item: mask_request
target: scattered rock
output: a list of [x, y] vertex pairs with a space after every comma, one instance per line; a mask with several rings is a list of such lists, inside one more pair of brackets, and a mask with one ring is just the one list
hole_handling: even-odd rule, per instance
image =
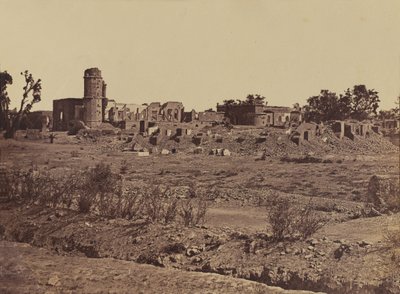
[[203, 261], [203, 260], [200, 256], [196, 256], [192, 259], [192, 263], [199, 263]]
[[364, 240], [360, 241], [358, 241], [357, 244], [361, 247], [367, 247], [372, 245], [372, 244]]
[[61, 283], [59, 277], [56, 275], [52, 275], [49, 279], [47, 283], [47, 285], [56, 287], [61, 285]]
[[293, 252], [291, 248], [286, 248], [285, 251], [286, 254], [289, 254]]
[[161, 152], [162, 155], [166, 155], [170, 154], [170, 151], [166, 149], [162, 149]]
[[345, 252], [346, 253], [350, 253], [350, 246], [346, 244], [341, 244], [334, 252], [334, 257], [339, 260], [341, 259]]
[[190, 247], [192, 248], [188, 248], [186, 251], [186, 255], [189, 257], [191, 257], [197, 255], [201, 253], [201, 250], [197, 247]]

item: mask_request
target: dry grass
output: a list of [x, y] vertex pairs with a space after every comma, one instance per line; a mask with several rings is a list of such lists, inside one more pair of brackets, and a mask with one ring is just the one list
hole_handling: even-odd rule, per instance
[[82, 213], [93, 213], [107, 218], [145, 219], [151, 222], [156, 222], [168, 224], [174, 222], [181, 223], [185, 226], [193, 226], [204, 223], [208, 206], [202, 195], [209, 195], [205, 192], [199, 194], [192, 188], [189, 194], [190, 199], [182, 199], [168, 186], [157, 185], [153, 183], [145, 184], [138, 186], [125, 186], [122, 176], [112, 171], [110, 165], [99, 163], [95, 167], [81, 171], [73, 170], [60, 176], [56, 176], [45, 170], [40, 170], [36, 165], [27, 170], [15, 168], [7, 177], [6, 182], [9, 201], [25, 204], [39, 204], [55, 208], [60, 207], [77, 210]]

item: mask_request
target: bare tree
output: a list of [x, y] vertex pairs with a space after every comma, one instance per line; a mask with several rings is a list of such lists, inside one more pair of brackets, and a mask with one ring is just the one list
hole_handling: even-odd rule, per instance
[[22, 118], [31, 111], [33, 104], [37, 103], [41, 101], [41, 79], [35, 80], [32, 75], [27, 70], [21, 73], [25, 79], [25, 85], [23, 88], [23, 93], [19, 108], [20, 109], [10, 110], [10, 106], [11, 100], [8, 95], [7, 90], [7, 86], [12, 84], [13, 80], [11, 75], [6, 72], [0, 72], [0, 128], [5, 130], [4, 138], [14, 138], [16, 131], [19, 129]]

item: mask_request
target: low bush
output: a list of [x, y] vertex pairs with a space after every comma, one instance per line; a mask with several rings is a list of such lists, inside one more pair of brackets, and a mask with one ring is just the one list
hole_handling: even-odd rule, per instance
[[127, 160], [123, 160], [121, 163], [120, 169], [120, 173], [122, 174], [126, 174], [129, 168]]
[[[300, 157], [293, 157], [285, 156], [280, 159], [281, 162], [304, 163], [319, 163], [323, 162], [323, 160], [319, 158], [318, 158], [308, 155]], [[326, 162], [324, 163], [328, 163], [330, 162]]]
[[274, 195], [274, 198], [270, 198], [267, 208], [268, 214], [268, 221], [271, 227], [274, 241], [282, 241], [286, 239], [299, 239], [304, 240], [308, 238], [325, 225], [326, 221], [316, 213], [312, 206], [311, 201], [303, 208], [297, 206], [287, 198]]
[[151, 222], [155, 222], [167, 224], [174, 222], [180, 222], [187, 226], [192, 226], [204, 223], [207, 209], [207, 201], [203, 200], [204, 193], [196, 193], [196, 189], [192, 189], [188, 199], [182, 199], [169, 187], [163, 187], [152, 183], [137, 187], [125, 186], [122, 177], [112, 171], [110, 166], [100, 163], [93, 168], [80, 171], [69, 172], [57, 177], [46, 171], [41, 171], [34, 167], [28, 170], [21, 170], [15, 169], [6, 177], [6, 183], [8, 194], [8, 200], [23, 203], [34, 203], [54, 207], [61, 207], [75, 209], [82, 213], [93, 213], [104, 217], [115, 218], [136, 219], [141, 218]]
[[374, 175], [370, 179], [368, 185], [367, 201], [373, 204], [379, 211], [384, 212], [400, 212], [400, 183], [398, 177], [390, 178], [392, 177], [386, 177]]
[[389, 265], [390, 270], [393, 276], [393, 278], [399, 277], [400, 273], [400, 219], [396, 219], [392, 224], [392, 227], [385, 232], [384, 235], [384, 242], [386, 246], [386, 248], [390, 254], [391, 258], [391, 262]]
[[207, 202], [201, 199], [189, 199], [187, 200], [183, 200], [180, 205], [179, 214], [183, 222], [184, 226], [188, 227], [193, 226], [204, 224], [206, 212], [207, 212]]

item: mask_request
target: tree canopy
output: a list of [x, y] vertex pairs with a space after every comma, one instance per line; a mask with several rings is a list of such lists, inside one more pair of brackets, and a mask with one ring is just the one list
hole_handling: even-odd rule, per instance
[[350, 115], [352, 119], [362, 120], [367, 118], [371, 115], [376, 115], [380, 100], [378, 94], [378, 92], [373, 89], [367, 89], [365, 85], [356, 85], [351, 89], [347, 89], [343, 97], [348, 101], [351, 111]]
[[318, 96], [313, 96], [307, 99], [308, 105], [304, 106], [305, 112], [305, 120], [309, 121], [313, 121], [317, 122], [333, 120], [341, 120], [347, 118], [350, 112], [350, 110], [347, 98], [345, 98], [341, 95], [340, 97], [335, 93], [328, 90], [322, 90]]
[[368, 118], [372, 115], [376, 115], [380, 100], [379, 101], [378, 91], [367, 89], [365, 85], [355, 85], [352, 89], [348, 89], [342, 94], [338, 95], [335, 93], [328, 90], [321, 90], [319, 95], [308, 98], [307, 102], [308, 104], [304, 107], [305, 111], [305, 120], [310, 121], [320, 122], [322, 121], [352, 119], [363, 120]]
[[267, 105], [266, 99], [264, 96], [257, 94], [248, 94], [245, 100], [235, 99], [237, 100], [231, 99], [227, 100], [223, 100], [223, 104], [228, 107], [234, 105]]

